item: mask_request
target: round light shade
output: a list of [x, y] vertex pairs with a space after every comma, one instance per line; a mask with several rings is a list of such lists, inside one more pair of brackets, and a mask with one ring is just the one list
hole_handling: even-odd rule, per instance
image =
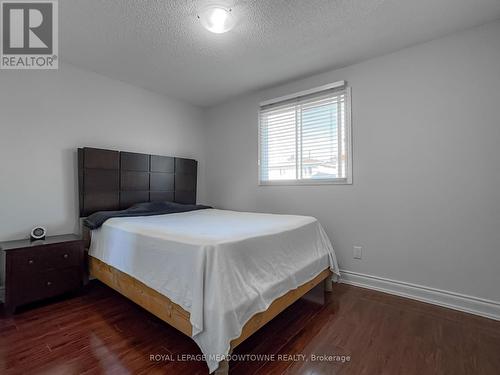
[[209, 5], [202, 10], [198, 15], [198, 17], [205, 28], [210, 31], [214, 33], [224, 33], [230, 30], [234, 27], [235, 23], [235, 19], [231, 12], [231, 9], [218, 5]]

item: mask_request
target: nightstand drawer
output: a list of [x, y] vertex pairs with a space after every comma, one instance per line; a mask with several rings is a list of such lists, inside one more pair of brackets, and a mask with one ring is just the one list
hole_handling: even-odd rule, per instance
[[58, 245], [46, 246], [42, 248], [35, 247], [31, 249], [19, 251], [11, 255], [14, 267], [24, 273], [29, 272], [42, 271], [80, 265], [82, 261], [83, 248], [81, 242], [76, 242], [73, 244], [66, 244], [63, 246]]
[[71, 267], [71, 268], [51, 270], [34, 274], [29, 279], [24, 281], [22, 290], [18, 291], [20, 297], [19, 299], [19, 303], [29, 302], [58, 295], [75, 289], [81, 286], [82, 281], [80, 272], [77, 267]]
[[31, 274], [31, 273], [43, 270], [45, 268], [44, 263], [45, 263], [42, 249], [35, 248], [33, 249], [18, 251], [8, 254], [8, 260], [12, 262], [13, 268], [14, 269], [24, 274]]
[[44, 269], [54, 269], [80, 265], [82, 261], [83, 248], [81, 242], [76, 243], [64, 245], [65, 246], [56, 246], [42, 250], [43, 255], [43, 259], [42, 264]]

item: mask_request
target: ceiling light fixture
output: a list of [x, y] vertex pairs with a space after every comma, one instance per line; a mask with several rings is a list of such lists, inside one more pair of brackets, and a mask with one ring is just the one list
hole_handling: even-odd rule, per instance
[[202, 10], [198, 15], [202, 25], [208, 30], [212, 32], [217, 34], [224, 33], [230, 30], [234, 27], [235, 23], [235, 19], [232, 13], [232, 9], [219, 5], [209, 5], [202, 9]]

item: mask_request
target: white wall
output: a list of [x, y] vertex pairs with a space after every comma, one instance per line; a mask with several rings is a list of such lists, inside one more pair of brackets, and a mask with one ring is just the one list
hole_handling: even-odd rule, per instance
[[[500, 301], [500, 99], [500, 23], [497, 22], [351, 66], [234, 99], [208, 111], [207, 142], [207, 203], [229, 209], [312, 215], [321, 221], [333, 242], [342, 269]], [[260, 101], [339, 80], [347, 80], [352, 90], [354, 157], [354, 184], [339, 186], [257, 186], [257, 110]], [[352, 245], [364, 246], [363, 260], [353, 260]]]
[[197, 108], [133, 86], [63, 64], [58, 71], [0, 71], [0, 241], [28, 237], [30, 229], [36, 225], [46, 226], [49, 234], [78, 232], [78, 208], [76, 147], [88, 146], [138, 152], [194, 158], [199, 161], [199, 174], [198, 199], [203, 202], [205, 158], [203, 148], [202, 111]]

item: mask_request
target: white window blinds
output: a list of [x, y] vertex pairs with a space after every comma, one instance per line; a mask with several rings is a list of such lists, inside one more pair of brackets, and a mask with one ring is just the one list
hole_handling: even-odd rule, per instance
[[349, 107], [349, 94], [348, 89], [343, 82], [292, 95], [261, 104], [259, 124], [259, 172], [261, 184], [290, 183], [351, 183], [351, 178]]

